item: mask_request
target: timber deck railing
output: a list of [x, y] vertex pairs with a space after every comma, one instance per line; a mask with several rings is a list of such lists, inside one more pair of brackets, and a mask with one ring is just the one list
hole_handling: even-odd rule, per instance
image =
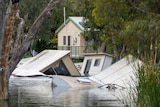
[[81, 46], [58, 46], [58, 50], [70, 50], [71, 51], [70, 54], [71, 57], [83, 57], [85, 53], [93, 53], [97, 51], [94, 51], [91, 47]]

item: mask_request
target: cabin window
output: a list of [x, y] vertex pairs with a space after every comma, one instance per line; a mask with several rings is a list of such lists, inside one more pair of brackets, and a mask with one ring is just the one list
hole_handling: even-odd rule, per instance
[[52, 67], [46, 71], [45, 70], [44, 74], [49, 75], [60, 75], [71, 76], [67, 68], [66, 67], [66, 66], [63, 61], [60, 61], [56, 63], [52, 66], [54, 67]]
[[57, 75], [61, 75], [70, 76], [70, 74], [63, 61], [60, 61], [54, 65], [53, 67], [54, 69], [54, 73], [55, 71]]
[[66, 36], [63, 36], [63, 45], [66, 45]]
[[99, 66], [101, 61], [101, 59], [96, 59], [94, 65], [95, 66]]

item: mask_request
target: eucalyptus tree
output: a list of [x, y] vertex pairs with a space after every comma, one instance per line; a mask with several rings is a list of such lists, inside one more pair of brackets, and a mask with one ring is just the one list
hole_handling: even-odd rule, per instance
[[135, 14], [130, 14], [130, 16], [135, 16], [127, 22], [126, 23], [124, 28], [120, 33], [120, 37], [121, 35], [122, 39], [127, 46], [126, 50], [130, 53], [136, 56], [142, 60], [143, 61], [143, 65], [141, 67], [138, 71], [136, 75], [138, 78], [138, 84], [134, 84], [136, 85], [136, 90], [134, 90], [137, 95], [137, 99], [135, 101], [136, 105], [142, 107], [157, 107], [160, 105], [158, 97], [160, 95], [159, 84], [159, 64], [160, 56], [159, 52], [160, 48], [160, 30], [159, 32], [160, 26], [160, 4], [159, 0], [135, 0], [135, 2], [129, 2], [129, 3], [134, 13]]
[[[46, 49], [50, 48], [53, 49], [57, 49], [57, 34], [55, 34], [56, 29], [63, 23], [64, 19], [64, 7], [66, 8], [65, 17], [67, 18], [70, 16], [83, 16], [84, 12], [83, 12], [85, 8], [84, 7], [84, 1], [86, 0], [81, 0], [81, 2], [78, 1], [80, 0], [63, 0], [63, 1], [59, 3], [60, 4], [55, 6], [55, 7], [52, 11], [52, 13], [48, 20], [44, 22], [43, 26], [41, 26], [39, 31], [38, 31], [36, 35], [37, 35], [35, 39], [30, 47], [31, 49], [35, 49], [38, 52], [43, 51], [41, 50]], [[41, 11], [46, 4], [47, 4], [49, 0], [29, 0], [22, 0], [19, 6], [20, 6], [20, 11], [21, 9], [20, 16], [21, 16], [25, 17], [27, 21], [24, 27], [24, 32], [26, 32], [30, 29], [29, 28], [35, 19]], [[30, 6], [30, 8], [27, 7]]]
[[[5, 8], [5, 4], [4, 2], [6, 1], [1, 1], [1, 7], [2, 5], [1, 12], [2, 13], [1, 20], [1, 41], [0, 48], [1, 46], [0, 53], [1, 54], [0, 61], [0, 84], [1, 82], [0, 87], [0, 99], [4, 99], [8, 98], [8, 80], [7, 75], [8, 71], [7, 73], [8, 64], [9, 54], [11, 38], [12, 38], [12, 34], [13, 24], [15, 19], [18, 6], [19, 0], [10, 0], [9, 3], [6, 13], [6, 14], [4, 14], [6, 9]], [[5, 17], [3, 16], [5, 15]]]
[[[107, 50], [109, 49], [113, 55], [121, 57], [126, 54], [130, 53], [134, 55], [139, 55], [142, 60], [145, 56], [151, 58], [155, 57], [159, 58], [158, 52], [159, 50], [159, 31], [157, 30], [159, 27], [159, 17], [160, 7], [159, 9], [160, 4], [158, 0], [140, 0], [142, 1], [136, 0], [89, 0], [89, 3], [92, 8], [90, 8], [90, 12], [88, 12], [89, 17], [88, 17], [91, 22], [90, 26], [93, 28], [99, 28], [100, 32], [98, 37], [100, 38], [100, 41], [104, 43], [107, 48]], [[93, 36], [86, 37], [94, 40], [95, 39], [94, 34], [96, 35], [95, 31], [92, 35]], [[159, 60], [157, 59], [153, 58], [156, 60]]]
[[[87, 0], [85, 0], [84, 5], [84, 9], [85, 7], [84, 11], [84, 15], [85, 19], [86, 19], [84, 24], [85, 30], [84, 34], [83, 35], [83, 36], [87, 43], [86, 45], [86, 49], [91, 47], [92, 48], [97, 51], [99, 50], [97, 49], [101, 46], [102, 42], [100, 38], [101, 32], [102, 27], [96, 24], [94, 17], [92, 15], [92, 10], [93, 10], [95, 6], [94, 7], [94, 2]], [[102, 49], [102, 51], [105, 51], [105, 49]]]
[[4, 31], [4, 21], [5, 13], [4, 15], [5, 11], [5, 1], [4, 0], [0, 0], [0, 59], [1, 59], [2, 45], [3, 40], [2, 42], [3, 39]]
[[[32, 0], [22, 0], [19, 5], [20, 12], [20, 16], [24, 17], [25, 23], [24, 29], [24, 33], [27, 33], [30, 27], [34, 21], [38, 16], [42, 10], [47, 4], [50, 1], [48, 0], [37, 0], [39, 1], [35, 0], [34, 1]], [[55, 26], [54, 21], [57, 21], [52, 18], [56, 16], [53, 14], [52, 14], [49, 19], [45, 21], [38, 31], [35, 38], [34, 37], [34, 41], [31, 43], [29, 52], [30, 54], [30, 50], [34, 49], [39, 52], [45, 48], [43, 47], [49, 48], [46, 46], [50, 44], [50, 38], [53, 37], [53, 33], [51, 32], [52, 26]], [[40, 45], [36, 45], [39, 44], [40, 41]], [[29, 9], [28, 7], [29, 5]]]
[[[124, 51], [125, 46], [123, 45], [124, 44], [116, 41], [119, 39], [119, 36], [118, 36], [121, 29], [123, 29], [124, 24], [129, 11], [127, 3], [122, 0], [121, 1], [117, 0], [100, 0], [102, 1], [96, 0], [91, 0], [89, 1], [92, 7], [91, 10], [90, 17], [92, 21], [92, 22], [96, 23], [93, 25], [93, 24], [91, 25], [93, 29], [99, 29], [99, 31], [98, 35], [96, 34], [97, 32], [92, 31], [96, 36], [100, 42], [100, 44], [103, 44], [103, 48], [104, 47], [106, 47], [106, 50], [105, 48], [102, 50], [110, 53], [116, 56], [123, 56], [120, 54], [125, 52]], [[94, 37], [94, 35], [92, 39], [96, 38]], [[100, 45], [98, 46], [102, 46], [102, 45]]]
[[[4, 0], [0, 0], [0, 60], [2, 59], [2, 46], [3, 42], [4, 30], [4, 21], [5, 13], [4, 15], [5, 11], [5, 1]], [[2, 70], [2, 62], [0, 61], [0, 85], [1, 83], [0, 88], [0, 93], [4, 93], [3, 90], [3, 89], [7, 87], [1, 84], [4, 84], [3, 80], [4, 82], [4, 76], [5, 76], [2, 72], [3, 68]], [[0, 99], [4, 98], [5, 96], [6, 95], [2, 94], [0, 95]]]
[[[2, 48], [0, 51], [0, 66], [1, 70], [0, 75], [0, 83], [1, 81], [0, 88], [0, 99], [8, 99], [8, 92], [9, 78], [11, 74], [20, 60], [24, 57], [23, 56], [27, 51], [32, 42], [36, 36], [36, 34], [38, 31], [43, 22], [51, 15], [51, 11], [52, 11], [54, 7], [59, 1], [50, 0], [48, 4], [42, 11], [38, 17], [37, 15], [37, 17], [33, 23], [29, 28], [27, 32], [24, 31], [25, 20], [21, 17], [20, 18], [18, 8], [19, 0], [10, 0], [6, 14], [3, 13], [5, 8], [1, 8], [2, 17], [1, 18], [1, 22], [5, 24], [1, 24], [1, 33], [0, 37], [3, 38], [1, 41], [2, 42], [0, 47]], [[15, 39], [12, 42], [16, 43], [14, 45], [13, 52], [11, 56], [9, 56], [11, 44], [12, 32], [14, 27], [13, 24], [15, 20], [15, 18], [16, 18], [20, 21], [16, 23], [19, 23], [17, 27]], [[4, 4], [4, 0], [3, 2], [2, 0], [1, 4]], [[4, 15], [6, 15], [4, 20], [3, 14]], [[3, 31], [4, 28], [4, 33]], [[6, 5], [2, 5], [4, 6]]]
[[[160, 40], [159, 42], [160, 34], [159, 30], [160, 26], [160, 7], [159, 9], [160, 4], [158, 0], [154, 0], [152, 1], [148, 0], [144, 0], [140, 1], [137, 0], [136, 2], [129, 2], [130, 6], [132, 9], [132, 13], [129, 14], [130, 18], [132, 16], [126, 23], [124, 28], [120, 33], [120, 37], [123, 37], [120, 39], [123, 39], [127, 47], [126, 50], [134, 55], [138, 56], [140, 59], [145, 60], [149, 60], [153, 62], [153, 64], [158, 63], [159, 61], [160, 56], [159, 52]], [[134, 10], [134, 15], [133, 13]]]

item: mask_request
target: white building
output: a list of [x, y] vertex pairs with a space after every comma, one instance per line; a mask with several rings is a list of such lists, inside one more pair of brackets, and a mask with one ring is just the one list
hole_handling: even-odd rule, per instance
[[84, 55], [84, 59], [81, 70], [80, 71], [81, 74], [84, 75], [88, 75], [92, 76], [97, 74], [101, 72], [103, 70], [108, 67], [112, 64], [112, 55], [105, 53], [91, 53], [89, 54], [90, 53]]
[[64, 24], [63, 22], [62, 25], [57, 29], [55, 33], [59, 34], [58, 35], [58, 50], [71, 50], [71, 57], [81, 57], [84, 52], [85, 46], [85, 41], [83, 37], [83, 33], [85, 29], [83, 26], [83, 19], [85, 18], [81, 17], [69, 17]]

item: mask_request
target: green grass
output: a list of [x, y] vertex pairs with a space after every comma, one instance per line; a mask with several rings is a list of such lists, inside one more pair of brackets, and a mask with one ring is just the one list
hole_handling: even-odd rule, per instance
[[159, 64], [155, 65], [148, 63], [150, 64], [146, 64], [143, 66], [138, 70], [138, 74], [137, 75], [139, 80], [138, 83], [137, 90], [137, 94], [138, 98], [136, 102], [137, 104], [137, 106], [142, 107], [160, 107], [160, 68]]
[[[154, 65], [152, 63], [148, 63], [146, 64], [142, 65], [144, 66], [139, 67], [138, 71], [136, 75], [138, 79], [137, 83], [135, 83], [136, 88], [131, 90], [130, 89], [130, 93], [132, 93], [134, 94], [130, 94], [129, 99], [130, 97], [130, 103], [133, 102], [134, 102], [134, 106], [132, 107], [160, 107], [160, 64]], [[130, 107], [127, 105], [132, 105], [128, 103], [126, 106], [126, 107]]]

